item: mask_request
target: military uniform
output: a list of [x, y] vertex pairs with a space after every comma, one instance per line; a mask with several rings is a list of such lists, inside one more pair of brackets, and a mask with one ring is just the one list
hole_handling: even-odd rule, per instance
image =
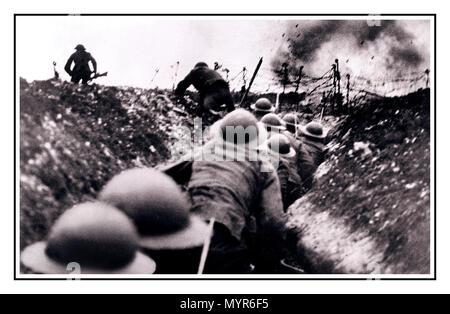
[[[86, 52], [83, 47], [79, 44], [77, 51], [70, 56], [64, 68], [67, 73], [72, 77], [71, 81], [78, 84], [81, 79], [82, 84], [87, 84], [90, 78], [92, 72], [89, 66], [89, 62], [92, 62], [93, 68], [93, 72], [96, 73], [97, 71], [97, 65], [96, 61], [89, 52]], [[73, 69], [71, 69], [72, 63], [74, 63]]]
[[297, 169], [297, 174], [301, 177], [302, 183], [304, 189], [310, 189], [312, 186], [313, 177], [316, 167], [313, 159], [309, 152], [306, 148], [302, 141], [295, 138], [293, 134], [287, 131], [282, 133], [290, 140], [292, 148], [296, 151], [296, 157], [295, 161], [291, 162], [291, 165]]
[[[284, 218], [279, 181], [276, 173], [268, 160], [260, 159], [253, 161], [249, 159], [238, 161], [213, 161], [210, 156], [217, 157], [216, 160], [225, 159], [222, 152], [218, 150], [215, 142], [210, 142], [204, 146], [202, 154], [209, 157], [199, 161], [194, 161], [192, 175], [188, 188], [192, 203], [192, 212], [206, 219], [215, 218], [216, 222], [229, 230], [229, 238], [222, 238], [222, 248], [212, 248], [214, 255], [229, 256], [229, 259], [245, 256], [256, 256], [248, 253], [252, 250], [255, 250], [257, 243], [264, 243], [266, 261], [272, 258], [272, 262], [279, 262], [277, 251], [284, 235]], [[272, 168], [270, 172], [261, 172], [262, 168]], [[230, 263], [238, 268], [239, 263]]]
[[302, 140], [303, 145], [305, 149], [310, 155], [312, 158], [314, 162], [314, 172], [320, 164], [324, 161], [324, 152], [325, 146], [322, 140], [315, 140], [311, 138], [305, 137], [303, 137]]
[[199, 106], [197, 114], [201, 116], [209, 110], [220, 111], [223, 109], [221, 107], [224, 103], [228, 112], [234, 111], [234, 104], [232, 96], [230, 92], [228, 84], [219, 73], [211, 69], [209, 69], [207, 65], [203, 63], [198, 63], [195, 67], [183, 80], [178, 83], [175, 93], [178, 96], [183, 96], [187, 88], [192, 85], [198, 90], [200, 97], [199, 102]]

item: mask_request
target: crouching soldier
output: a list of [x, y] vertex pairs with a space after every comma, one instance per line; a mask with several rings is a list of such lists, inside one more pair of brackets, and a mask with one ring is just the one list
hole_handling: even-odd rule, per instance
[[[137, 168], [124, 171], [111, 179], [101, 191], [99, 199], [120, 209], [130, 217], [137, 227], [140, 246], [144, 253], [153, 258], [157, 262], [156, 274], [194, 274], [198, 272], [203, 246], [206, 241], [211, 239], [212, 233], [202, 217], [190, 214], [190, 203], [187, 195], [183, 194], [180, 188], [172, 178], [162, 172], [149, 168]], [[211, 245], [215, 245], [214, 241]]]
[[295, 151], [291, 145], [289, 139], [285, 136], [280, 134], [272, 136], [263, 146], [266, 150], [273, 165], [277, 170], [278, 178], [279, 178], [284, 211], [286, 211], [288, 207], [300, 197], [302, 193], [302, 181], [297, 171], [297, 157]]
[[297, 171], [301, 178], [302, 179], [304, 192], [312, 187], [313, 177], [316, 167], [313, 159], [309, 152], [303, 144], [301, 140], [297, 139], [296, 135], [298, 132], [299, 123], [298, 125], [298, 119], [296, 115], [292, 113], [287, 113], [283, 118], [284, 124], [285, 122], [286, 129], [283, 133], [289, 140], [292, 146], [296, 152], [297, 157], [296, 164]]
[[300, 129], [300, 133], [302, 138], [302, 142], [305, 148], [309, 153], [313, 159], [314, 163], [314, 172], [320, 164], [324, 161], [324, 153], [325, 147], [324, 140], [326, 136], [323, 127], [320, 123], [314, 122], [310, 122], [305, 126]]
[[265, 127], [268, 133], [268, 137], [270, 137], [275, 134], [281, 134], [284, 130], [285, 132], [286, 128], [283, 121], [278, 115], [273, 113], [268, 113], [270, 114], [267, 114], [260, 120], [261, 124]]
[[266, 114], [273, 113], [274, 113], [276, 109], [274, 105], [266, 98], [259, 98], [255, 103], [250, 106], [253, 111], [253, 113], [259, 122]]
[[150, 258], [139, 252], [138, 236], [134, 225], [128, 217], [116, 208], [100, 202], [78, 204], [62, 214], [52, 227], [47, 241], [38, 242], [25, 248], [21, 255], [21, 261], [24, 266], [37, 273], [46, 274], [152, 274], [155, 270], [155, 262]]
[[232, 96], [230, 92], [228, 84], [217, 71], [211, 70], [205, 62], [198, 62], [192, 71], [181, 81], [179, 82], [175, 91], [175, 95], [179, 97], [183, 96], [187, 88], [192, 84], [198, 91], [200, 96], [197, 115], [202, 117], [204, 113], [211, 111], [215, 113], [218, 111], [223, 111], [222, 106], [225, 105], [227, 111], [230, 112], [234, 110], [234, 104]]
[[[220, 260], [227, 262], [223, 265], [223, 273], [246, 273], [251, 270], [250, 264], [255, 263], [257, 268], [261, 267], [266, 272], [272, 272], [279, 263], [280, 259], [280, 248], [283, 244], [285, 223], [279, 181], [277, 175], [269, 161], [258, 154], [258, 148], [267, 138], [265, 130], [251, 113], [242, 109], [238, 109], [229, 114], [212, 126], [211, 130], [212, 140], [204, 146], [200, 156], [195, 156], [192, 168], [192, 176], [188, 186], [188, 191], [192, 201], [192, 212], [206, 219], [214, 218], [216, 222], [214, 232], [221, 244], [211, 248], [212, 255], [221, 256]], [[261, 250], [257, 250], [258, 244]]]

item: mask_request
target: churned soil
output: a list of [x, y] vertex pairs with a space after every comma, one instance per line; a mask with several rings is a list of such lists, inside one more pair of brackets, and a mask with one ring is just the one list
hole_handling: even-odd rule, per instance
[[290, 208], [292, 226], [297, 228], [300, 235], [299, 250], [318, 272], [364, 272], [428, 274], [430, 270], [430, 92], [427, 88], [403, 97], [373, 99], [358, 108], [354, 108], [350, 114], [339, 120], [330, 132], [328, 147], [327, 160], [318, 170], [312, 190]]

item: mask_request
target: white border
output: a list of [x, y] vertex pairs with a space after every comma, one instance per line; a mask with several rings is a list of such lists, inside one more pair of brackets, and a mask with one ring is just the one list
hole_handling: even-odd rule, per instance
[[[330, 275], [332, 274], [320, 275], [200, 275], [202, 276], [194, 275], [46, 275], [20, 274], [20, 251], [18, 250], [20, 241], [20, 106], [19, 102], [20, 98], [20, 79], [18, 74], [16, 74], [16, 132], [17, 136], [16, 141], [16, 172], [17, 178], [16, 183], [16, 277], [19, 279], [63, 279], [71, 278], [100, 279], [124, 279], [128, 278], [141, 279], [300, 279], [365, 279], [369, 280], [376, 279], [430, 279], [434, 277], [434, 168], [434, 85], [434, 21], [434, 17], [426, 16], [421, 17], [417, 16], [410, 17], [402, 16], [386, 16], [379, 19], [420, 20], [430, 20], [430, 63], [431, 77], [430, 81], [431, 93], [430, 97], [431, 115], [430, 119], [431, 123], [430, 156], [431, 165], [430, 170], [430, 225], [430, 252], [431, 256], [430, 274], [423, 275], [399, 274], [363, 275], [356, 274]], [[310, 17], [304, 16], [249, 16], [248, 18], [256, 20], [266, 19], [275, 19], [279, 20], [290, 19], [324, 19], [320, 16], [314, 16]], [[201, 16], [200, 19], [215, 20], [219, 18], [234, 19], [247, 19], [246, 16]], [[326, 19], [350, 19], [367, 20], [367, 16], [330, 16]], [[150, 18], [175, 20], [180, 19], [195, 19], [195, 16], [182, 17], [172, 16], [153, 16]], [[369, 19], [376, 19], [380, 17], [373, 15]], [[18, 18], [25, 18], [22, 15]]]

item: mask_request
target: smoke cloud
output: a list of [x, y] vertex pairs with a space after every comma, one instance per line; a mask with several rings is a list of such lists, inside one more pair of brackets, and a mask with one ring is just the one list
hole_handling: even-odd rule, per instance
[[[429, 61], [429, 47], [424, 49], [424, 41], [429, 43], [429, 33], [425, 21], [410, 21], [406, 25], [404, 21], [384, 20], [373, 21], [359, 20], [319, 20], [317, 21], [293, 21], [287, 25], [287, 32], [283, 34], [284, 42], [279, 49], [277, 56], [273, 58], [271, 64], [274, 71], [278, 73], [283, 64], [293, 73], [303, 64], [306, 71], [313, 74], [318, 74], [327, 70], [335, 58], [339, 58], [344, 70], [350, 73], [359, 72], [381, 72], [385, 70], [394, 75], [404, 72], [416, 70], [425, 70]], [[422, 26], [416, 29], [416, 25]]]

